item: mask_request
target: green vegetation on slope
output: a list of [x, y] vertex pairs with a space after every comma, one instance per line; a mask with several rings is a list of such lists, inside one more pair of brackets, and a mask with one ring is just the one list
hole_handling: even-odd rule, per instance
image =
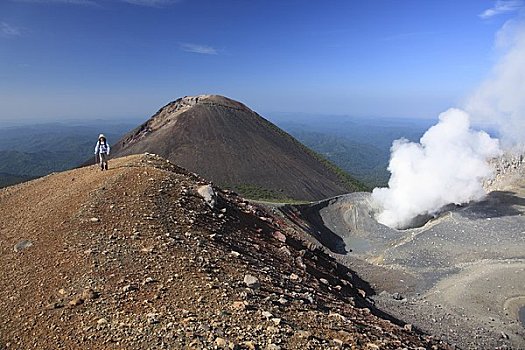
[[386, 186], [390, 175], [387, 169], [389, 157], [389, 153], [369, 144], [362, 144], [354, 142], [345, 138], [318, 132], [299, 131], [294, 134], [299, 140], [312, 149], [321, 154], [370, 188]]
[[231, 186], [225, 185], [224, 187], [232, 190], [239, 194], [248, 199], [263, 201], [274, 202], [284, 202], [288, 203], [293, 201], [293, 199], [287, 197], [283, 194], [273, 190], [264, 188], [256, 185], [250, 184], [240, 184]]
[[366, 117], [302, 114], [273, 115], [272, 120], [294, 137], [307, 146], [331, 161], [355, 178], [364, 183], [370, 188], [387, 186], [390, 175], [387, 169], [390, 155], [390, 149], [393, 141], [400, 138], [405, 138], [412, 141], [417, 141], [430, 126], [434, 124], [435, 120], [426, 120], [395, 118]]

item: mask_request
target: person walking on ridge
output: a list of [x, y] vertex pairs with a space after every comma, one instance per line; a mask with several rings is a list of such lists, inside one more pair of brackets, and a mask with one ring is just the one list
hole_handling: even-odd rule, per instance
[[98, 140], [98, 141], [95, 147], [95, 157], [97, 162], [97, 156], [98, 158], [98, 162], [102, 171], [104, 170], [108, 170], [108, 160], [110, 152], [110, 147], [104, 134], [100, 134]]

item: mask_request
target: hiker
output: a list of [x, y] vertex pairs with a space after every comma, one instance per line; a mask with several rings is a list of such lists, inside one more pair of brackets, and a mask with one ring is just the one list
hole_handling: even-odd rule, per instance
[[98, 162], [100, 166], [102, 171], [104, 170], [108, 170], [108, 159], [110, 151], [110, 147], [104, 134], [100, 134], [98, 140], [98, 141], [95, 147], [95, 158], [97, 162], [97, 156], [98, 158]]

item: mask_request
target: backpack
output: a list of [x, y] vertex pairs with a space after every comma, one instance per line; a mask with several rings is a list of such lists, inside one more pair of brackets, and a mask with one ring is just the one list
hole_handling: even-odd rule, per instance
[[108, 146], [107, 141], [104, 143], [100, 143], [100, 140], [99, 142], [99, 146], [98, 153], [100, 154], [102, 153], [107, 154], [108, 152]]

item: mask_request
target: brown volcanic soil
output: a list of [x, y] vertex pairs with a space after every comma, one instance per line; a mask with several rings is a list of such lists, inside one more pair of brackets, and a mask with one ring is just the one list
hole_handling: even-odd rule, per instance
[[113, 153], [116, 157], [147, 152], [157, 154], [224, 187], [254, 186], [271, 190], [280, 196], [300, 200], [318, 200], [362, 189], [362, 185], [355, 181], [350, 183], [342, 179], [318, 159], [305, 147], [292, 137], [242, 104], [222, 96], [210, 95], [182, 98], [165, 106], [148, 121], [124, 137], [113, 146]]
[[[227, 192], [219, 192], [218, 204], [212, 210], [195, 190], [206, 182], [156, 156], [141, 155], [111, 160], [109, 172], [100, 172], [93, 166], [52, 175], [0, 191], [0, 349], [212, 349], [216, 348], [247, 349], [302, 349], [355, 348], [382, 349], [447, 348], [438, 342], [381, 318], [364, 297], [368, 287], [356, 275], [317, 249], [301, 241], [292, 229], [281, 224], [264, 211]], [[248, 288], [243, 281], [247, 273], [259, 279], [260, 287]]]

